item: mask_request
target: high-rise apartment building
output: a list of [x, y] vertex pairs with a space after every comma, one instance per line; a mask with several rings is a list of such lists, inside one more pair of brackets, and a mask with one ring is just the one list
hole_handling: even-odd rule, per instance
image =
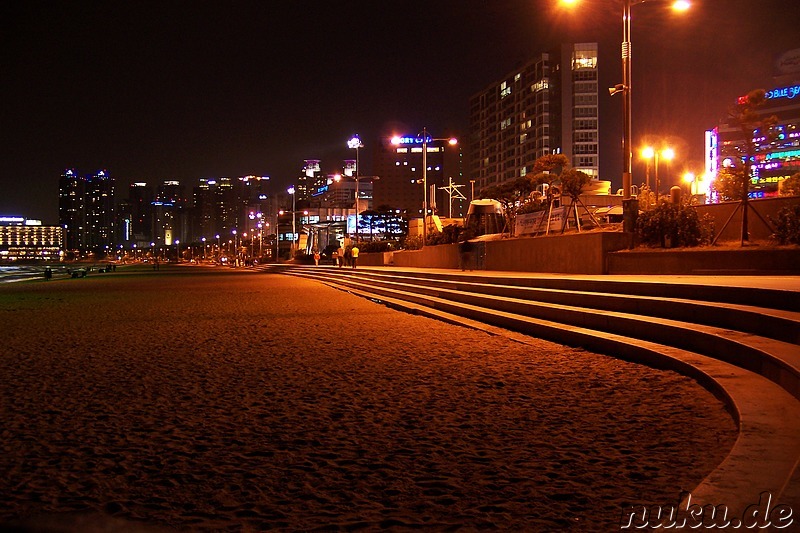
[[562, 46], [559, 51], [543, 53], [470, 98], [469, 179], [475, 181], [476, 190], [498, 184], [532, 173], [535, 160], [544, 155], [562, 153], [569, 158], [573, 167], [597, 178], [599, 166], [598, 79], [598, 48], [596, 43], [578, 43]]
[[73, 169], [68, 169], [61, 176], [59, 182], [59, 224], [66, 232], [66, 246], [68, 250], [109, 250], [116, 240], [115, 229], [114, 179], [103, 169], [90, 176], [81, 176]]
[[84, 205], [86, 186], [86, 179], [78, 174], [75, 169], [67, 169], [62, 174], [59, 180], [59, 224], [64, 230], [64, 247], [70, 251], [82, 250], [86, 247], [85, 234], [86, 214]]

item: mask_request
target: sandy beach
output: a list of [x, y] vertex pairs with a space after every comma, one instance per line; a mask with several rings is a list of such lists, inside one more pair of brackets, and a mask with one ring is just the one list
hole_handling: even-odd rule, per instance
[[314, 282], [285, 276], [227, 269], [172, 266], [157, 271], [124, 269], [83, 279], [43, 280], [0, 285], [0, 524], [74, 524], [72, 530], [88, 531], [112, 522], [114, 531], [186, 530], [207, 531], [432, 529], [443, 530], [510, 529], [520, 531], [614, 531], [626, 504], [673, 504], [682, 490], [694, 488], [725, 456], [736, 438], [735, 425], [719, 400], [689, 378], [544, 341], [525, 344], [394, 310]]

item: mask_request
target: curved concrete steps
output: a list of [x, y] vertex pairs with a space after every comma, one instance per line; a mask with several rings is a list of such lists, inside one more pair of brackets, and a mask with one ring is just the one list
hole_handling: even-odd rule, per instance
[[[692, 503], [726, 504], [734, 514], [757, 502], [760, 492], [769, 491], [775, 499], [800, 509], [800, 377], [800, 312], [793, 311], [798, 295], [779, 292], [766, 298], [762, 291], [735, 287], [715, 288], [597, 280], [488, 277], [435, 271], [419, 273], [399, 272], [389, 269], [271, 268], [278, 271], [317, 280], [391, 306], [499, 334], [511, 331], [525, 334], [516, 338], [523, 343], [526, 334], [658, 367], [671, 369], [692, 377], [726, 401], [738, 425], [740, 434], [728, 457], [692, 492]], [[694, 289], [699, 298], [690, 298]]]

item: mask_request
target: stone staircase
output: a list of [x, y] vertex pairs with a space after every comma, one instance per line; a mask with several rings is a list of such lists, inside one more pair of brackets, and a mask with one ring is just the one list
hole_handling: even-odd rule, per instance
[[350, 268], [283, 266], [261, 267], [265, 270], [312, 279], [400, 309], [512, 337], [525, 343], [525, 336], [533, 336], [661, 368], [672, 369], [693, 378], [724, 400], [739, 427], [739, 438], [725, 461], [692, 492], [692, 501], [727, 505], [732, 511], [757, 502], [761, 491], [771, 491], [773, 500], [792, 505], [800, 512], [800, 296], [797, 292], [751, 288], [617, 280], [485, 272], [475, 273], [437, 269]]

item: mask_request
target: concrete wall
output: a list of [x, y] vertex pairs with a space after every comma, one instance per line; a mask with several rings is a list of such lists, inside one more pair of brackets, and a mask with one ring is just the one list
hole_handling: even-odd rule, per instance
[[[784, 207], [800, 204], [800, 197], [783, 197], [755, 200], [747, 202], [769, 222], [769, 217], [776, 220], [778, 211]], [[725, 202], [717, 204], [706, 204], [697, 206], [696, 209], [701, 218], [704, 214], [708, 214], [714, 219], [715, 233], [720, 231], [725, 223], [740, 203], [736, 202]], [[750, 240], [767, 240], [772, 233], [756, 214], [751, 209], [748, 215], [748, 226]], [[742, 210], [739, 208], [721, 236], [719, 240], [728, 241], [740, 240], [741, 230]]]
[[450, 244], [448, 245], [427, 246], [420, 250], [413, 250], [394, 252], [393, 257], [393, 265], [401, 267], [440, 268], [458, 268], [459, 264], [458, 244]]
[[706, 274], [710, 275], [739, 274], [800, 274], [800, 248], [792, 248], [776, 248], [756, 249], [752, 248], [730, 249], [706, 248], [702, 249], [650, 250], [637, 249], [629, 251], [622, 251], [608, 254], [608, 274]]
[[393, 252], [369, 253], [364, 253], [362, 252], [359, 254], [358, 265], [367, 266], [384, 266], [392, 264], [392, 258]]
[[[492, 270], [569, 273], [576, 274], [602, 274], [606, 272], [606, 256], [608, 252], [628, 248], [631, 238], [620, 232], [588, 232], [586, 233], [530, 238], [514, 238], [480, 242], [476, 249], [476, 253], [481, 255], [476, 260], [477, 268]], [[393, 257], [393, 264], [400, 267], [441, 268], [459, 268], [459, 253], [457, 244], [450, 245], [426, 246], [423, 250], [394, 252]]]
[[606, 272], [605, 256], [608, 252], [628, 248], [631, 238], [620, 232], [587, 232], [522, 239], [508, 239], [487, 242], [485, 262], [486, 270], [502, 270], [580, 274], [602, 274]]

